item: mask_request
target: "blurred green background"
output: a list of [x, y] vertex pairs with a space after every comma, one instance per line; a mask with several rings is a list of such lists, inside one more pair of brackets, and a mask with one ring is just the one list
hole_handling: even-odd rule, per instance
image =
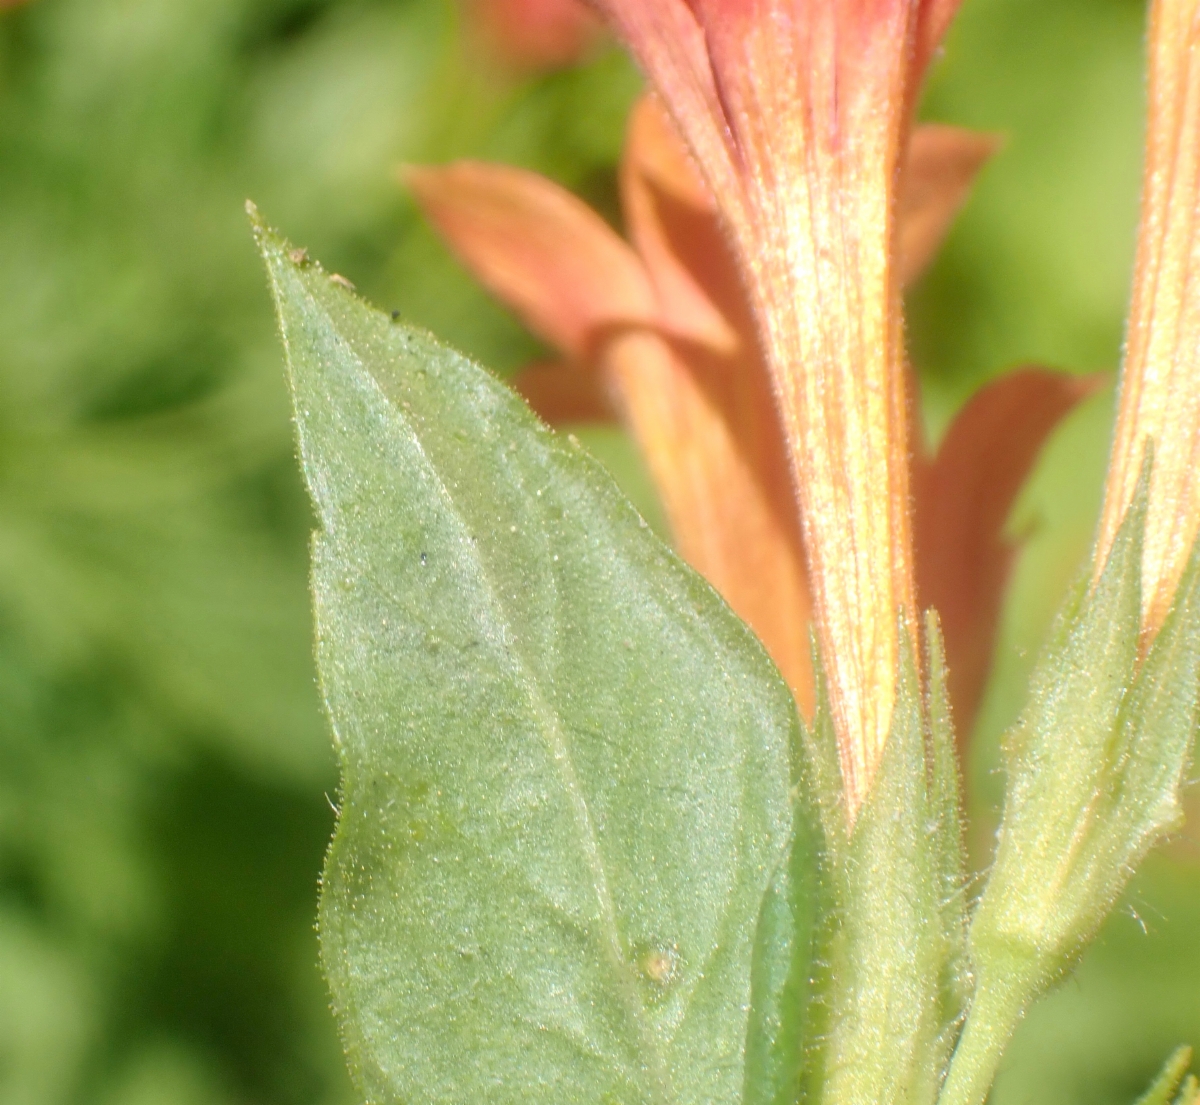
[[[460, 13], [450, 0], [40, 0], [0, 14], [0, 1105], [251, 1105], [352, 1102], [316, 961], [315, 894], [337, 778], [313, 681], [305, 574], [310, 518], [297, 476], [271, 307], [241, 206], [252, 196], [268, 218], [381, 305], [401, 312], [502, 371], [521, 365], [538, 347], [451, 262], [394, 179], [397, 164], [471, 155], [522, 164], [553, 175], [615, 218], [614, 166], [637, 77], [618, 52], [603, 49], [578, 69], [516, 80], [464, 47]], [[935, 267], [912, 295], [910, 329], [934, 434], [980, 381], [1021, 361], [1091, 370], [1116, 368], [1134, 243], [1143, 95], [1143, 0], [967, 0], [926, 95], [927, 116], [1002, 132], [1007, 138]], [[1200, 1040], [1200, 836], [1179, 840], [1149, 863], [1075, 978], [1027, 1020], [994, 1096], [997, 1103], [1131, 1103], [1175, 1044]], [[1048, 617], [1091, 537], [1111, 420], [1111, 394], [1082, 408], [1053, 440], [1012, 521], [1026, 541], [1002, 628], [1000, 659], [972, 747], [973, 848], [982, 863], [1001, 792], [996, 737], [1013, 716]], [[587, 438], [652, 515], [644, 478], [621, 436], [594, 430]]]

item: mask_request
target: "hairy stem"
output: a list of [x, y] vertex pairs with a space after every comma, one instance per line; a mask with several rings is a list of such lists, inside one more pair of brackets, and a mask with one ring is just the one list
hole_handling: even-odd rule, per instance
[[1006, 979], [982, 976], [978, 979], [974, 999], [951, 1064], [937, 1105], [984, 1105], [1004, 1052], [1027, 1008], [1032, 991], [1025, 972], [1015, 971]]

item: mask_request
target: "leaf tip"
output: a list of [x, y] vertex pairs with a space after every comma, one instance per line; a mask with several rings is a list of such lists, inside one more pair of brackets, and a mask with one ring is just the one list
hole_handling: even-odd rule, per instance
[[[269, 269], [276, 272], [287, 263], [298, 269], [314, 268], [321, 271], [319, 263], [311, 259], [306, 248], [296, 247], [280, 233], [269, 226], [253, 201], [248, 199], [244, 205], [256, 243]], [[328, 274], [328, 280], [351, 291], [355, 291], [355, 284], [339, 274]]]
[[266, 259], [270, 262], [272, 253], [286, 251], [287, 244], [280, 234], [272, 229], [267, 223], [258, 207], [252, 199], [247, 199], [244, 206], [256, 244]]
[[261, 250], [265, 251], [268, 242], [278, 237], [267, 224], [259, 209], [252, 199], [247, 198], [244, 205], [245, 212], [248, 218], [256, 242]]

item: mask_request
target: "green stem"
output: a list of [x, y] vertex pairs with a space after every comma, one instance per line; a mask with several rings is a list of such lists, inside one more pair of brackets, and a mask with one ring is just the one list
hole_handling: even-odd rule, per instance
[[1026, 1009], [1030, 995], [1035, 991], [1026, 978], [1019, 976], [1001, 981], [995, 978], [979, 977], [972, 1004], [938, 1101], [938, 1105], [984, 1105], [1004, 1052]]

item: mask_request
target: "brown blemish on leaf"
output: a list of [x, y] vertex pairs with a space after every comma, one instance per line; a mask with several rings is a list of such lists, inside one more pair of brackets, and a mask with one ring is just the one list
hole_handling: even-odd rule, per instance
[[664, 989], [674, 981], [679, 969], [679, 955], [675, 948], [670, 946], [652, 948], [640, 957], [639, 966], [644, 976], [651, 982]]

